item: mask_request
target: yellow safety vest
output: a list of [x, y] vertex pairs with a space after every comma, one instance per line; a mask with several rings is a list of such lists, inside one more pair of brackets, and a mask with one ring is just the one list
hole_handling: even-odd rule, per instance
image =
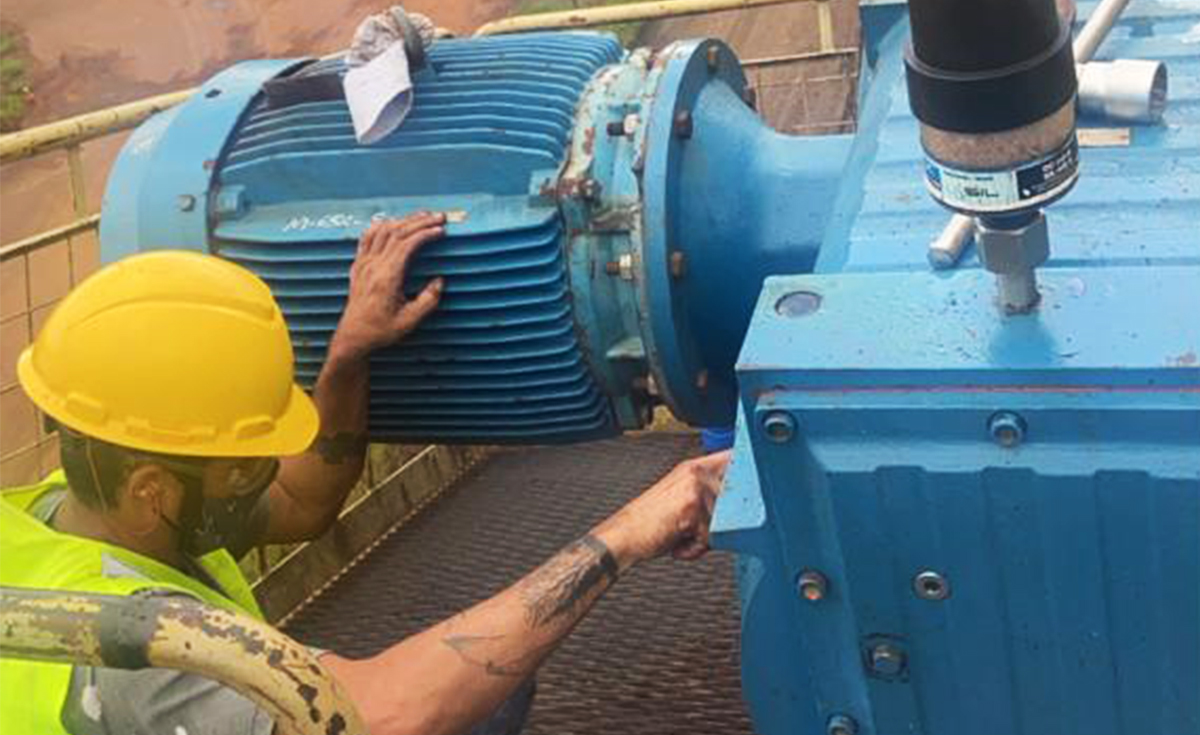
[[[189, 595], [214, 606], [263, 619], [249, 585], [232, 556], [223, 549], [196, 560], [222, 589], [217, 591], [173, 567], [116, 546], [52, 530], [27, 512], [34, 502], [46, 492], [66, 488], [66, 478], [60, 470], [34, 486], [0, 490], [0, 586], [126, 595], [145, 589], [167, 590]], [[39, 735], [65, 732], [60, 717], [70, 684], [72, 665], [1, 658], [0, 663], [0, 731], [5, 735]], [[105, 555], [141, 574], [144, 578], [105, 576], [103, 568]]]

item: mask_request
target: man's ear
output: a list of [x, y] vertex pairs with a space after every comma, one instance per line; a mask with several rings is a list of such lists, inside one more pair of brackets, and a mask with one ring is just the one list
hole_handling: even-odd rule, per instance
[[129, 516], [133, 523], [156, 521], [169, 503], [173, 478], [170, 473], [157, 464], [142, 464], [130, 472], [118, 500], [120, 510]]

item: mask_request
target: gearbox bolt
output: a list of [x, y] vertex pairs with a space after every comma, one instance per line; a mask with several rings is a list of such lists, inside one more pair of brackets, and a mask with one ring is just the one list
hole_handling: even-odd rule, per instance
[[1026, 423], [1020, 415], [1010, 411], [999, 411], [989, 419], [989, 433], [993, 440], [1003, 448], [1015, 448], [1023, 442], [1026, 431]]
[[842, 714], [835, 714], [829, 718], [827, 725], [827, 735], [857, 735], [859, 730], [857, 723], [852, 717]]
[[871, 649], [869, 658], [871, 671], [879, 676], [888, 677], [894, 677], [900, 675], [904, 670], [906, 663], [904, 652], [899, 648], [891, 643], [881, 643], [876, 645]]
[[796, 430], [796, 422], [792, 415], [785, 411], [775, 410], [766, 412], [761, 419], [761, 425], [767, 439], [775, 443], [785, 443], [791, 440]]
[[799, 594], [804, 600], [814, 603], [823, 600], [828, 592], [828, 581], [822, 573], [814, 570], [806, 570], [798, 578], [797, 587]]

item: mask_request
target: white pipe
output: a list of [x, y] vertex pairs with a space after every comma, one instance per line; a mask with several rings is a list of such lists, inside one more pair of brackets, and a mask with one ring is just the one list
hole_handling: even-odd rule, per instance
[[1111, 31], [1116, 21], [1128, 5], [1130, 0], [1103, 0], [1089, 16], [1086, 23], [1077, 36], [1073, 44], [1073, 51], [1076, 63], [1081, 64], [1090, 61], [1094, 56], [1099, 47]]

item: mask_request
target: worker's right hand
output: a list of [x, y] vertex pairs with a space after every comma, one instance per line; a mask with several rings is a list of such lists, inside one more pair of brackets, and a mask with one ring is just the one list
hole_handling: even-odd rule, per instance
[[634, 564], [669, 553], [680, 559], [699, 559], [708, 549], [709, 527], [715, 503], [721, 489], [731, 452], [725, 451], [684, 462], [594, 530], [592, 535], [606, 544], [622, 570]]
[[361, 236], [356, 257], [350, 272], [350, 285], [347, 303], [330, 348], [330, 356], [364, 358], [375, 350], [392, 345], [411, 332], [438, 306], [444, 284], [441, 278], [433, 279], [414, 299], [405, 298], [403, 284], [410, 261], [423, 245], [444, 236], [445, 215], [440, 213], [418, 213], [401, 219], [374, 222]]

